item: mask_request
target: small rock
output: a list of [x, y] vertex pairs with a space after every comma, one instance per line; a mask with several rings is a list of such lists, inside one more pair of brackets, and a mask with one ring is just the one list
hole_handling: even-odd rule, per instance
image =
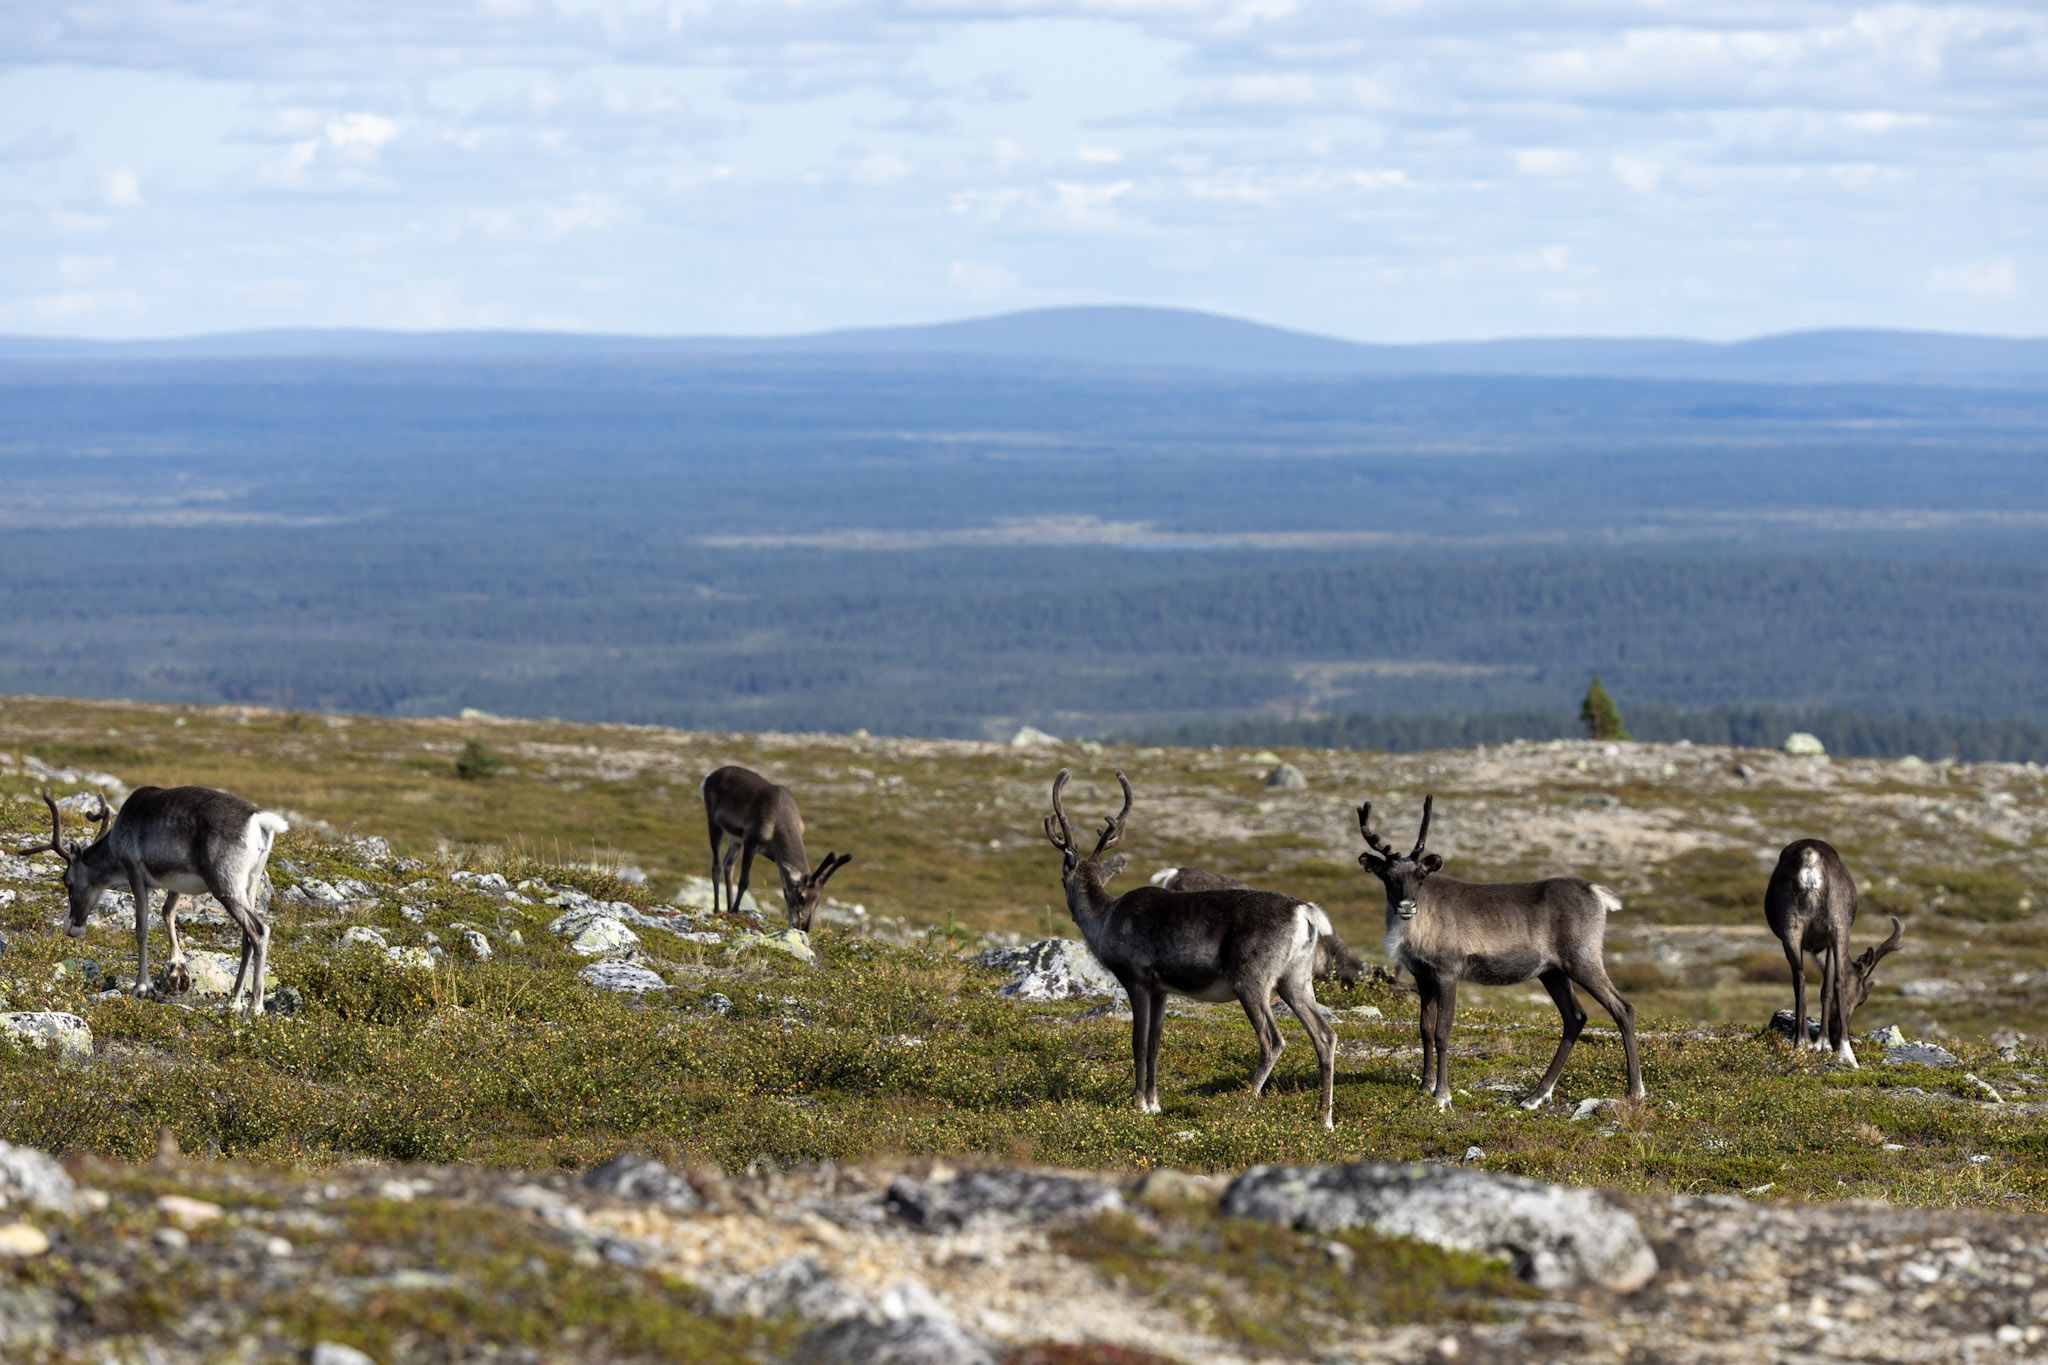
[[996, 991], [999, 995], [1026, 1001], [1052, 1001], [1086, 998], [1116, 997], [1122, 994], [1121, 985], [1079, 940], [1053, 939], [1040, 940], [1022, 948], [993, 948], [972, 958], [975, 965], [1010, 972], [1014, 979]]
[[1265, 777], [1265, 789], [1270, 790], [1299, 791], [1307, 789], [1309, 785], [1305, 775], [1294, 765], [1282, 762], [1273, 768]]
[[400, 905], [399, 910], [400, 915], [410, 923], [416, 925], [423, 925], [425, 920], [425, 912], [422, 908], [410, 905]]
[[1360, 1019], [1381, 1019], [1385, 1017], [1379, 1007], [1372, 1005], [1362, 1005], [1346, 1010], [1347, 1014]]
[[1753, 780], [1755, 773], [1753, 768], [1746, 764], [1737, 763], [1732, 771], [1739, 780], [1746, 782]]
[[53, 1212], [68, 1212], [77, 1208], [77, 1188], [72, 1178], [52, 1157], [37, 1149], [0, 1141], [0, 1207], [21, 1204]]
[[596, 956], [627, 951], [638, 946], [640, 942], [637, 934], [622, 921], [609, 915], [593, 915], [582, 918], [568, 945], [571, 951], [582, 956]]
[[1964, 1082], [1972, 1086], [1992, 1103], [1999, 1104], [2004, 1103], [2004, 1099], [1998, 1090], [1972, 1073], [1965, 1073], [1962, 1078]]
[[1581, 1100], [1570, 1117], [1570, 1121], [1581, 1121], [1594, 1116], [1607, 1109], [1620, 1107], [1618, 1101], [1605, 1098], [1587, 1098]]
[[2018, 1043], [2005, 1043], [1997, 1046], [1997, 1055], [2002, 1061], [2015, 1062], [2020, 1059], [2020, 1049]]
[[658, 1203], [679, 1212], [692, 1212], [702, 1207], [703, 1201], [686, 1178], [653, 1159], [630, 1153], [623, 1153], [586, 1173], [582, 1182], [589, 1188], [624, 1199]]
[[1786, 754], [1796, 756], [1817, 757], [1826, 755], [1825, 746], [1817, 736], [1807, 732], [1794, 732], [1785, 739], [1781, 747]]
[[0, 1259], [24, 1259], [42, 1256], [48, 1252], [51, 1244], [47, 1235], [32, 1225], [21, 1222], [0, 1225]]
[[1957, 1057], [1938, 1045], [1927, 1043], [1907, 1043], [1889, 1047], [1884, 1060], [1890, 1064], [1918, 1064], [1938, 1068], [1954, 1067], [1957, 1063]]
[[[1774, 1014], [1770, 1022], [1770, 1030], [1790, 1040], [1797, 1041], [1793, 1012], [1788, 1009], [1779, 1009]], [[1819, 1040], [1821, 1033], [1821, 1022], [1813, 1016], [1808, 1016], [1806, 1022], [1806, 1036], [1808, 1040]]]
[[152, 1233], [152, 1243], [167, 1251], [180, 1252], [184, 1251], [189, 1247], [190, 1239], [186, 1232], [176, 1227], [160, 1227]]
[[1445, 1166], [1361, 1164], [1313, 1167], [1254, 1166], [1234, 1182], [1221, 1201], [1223, 1213], [1325, 1234], [1364, 1226], [1388, 1235], [1409, 1237], [1449, 1249], [1510, 1256], [1519, 1274], [1543, 1289], [1559, 1289], [1586, 1280], [1623, 1292], [1642, 1287], [1656, 1274], [1657, 1260], [1634, 1217], [1587, 1189], [1545, 1184], [1481, 1170]]
[[160, 1195], [156, 1201], [156, 1208], [174, 1224], [190, 1229], [221, 1218], [225, 1211], [219, 1204], [175, 1194]]
[[508, 945], [514, 947], [523, 947], [524, 941], [522, 932], [516, 928], [506, 933], [505, 940]]
[[1895, 1023], [1867, 1035], [1865, 1041], [1875, 1045], [1890, 1048], [1905, 1045], [1909, 1040], [1903, 1029]]
[[773, 932], [744, 931], [734, 936], [727, 951], [734, 956], [758, 949], [768, 949], [784, 953], [806, 963], [815, 963], [816, 955], [806, 931], [791, 928]]
[[369, 1355], [352, 1347], [332, 1342], [323, 1341], [316, 1344], [309, 1353], [308, 1365], [377, 1365], [376, 1361]]
[[593, 963], [579, 972], [579, 979], [585, 984], [597, 989], [638, 994], [653, 991], [665, 991], [672, 989], [663, 978], [648, 968], [629, 962], [613, 959]]
[[866, 1297], [833, 1278], [810, 1255], [798, 1254], [770, 1265], [746, 1277], [738, 1285], [714, 1297], [714, 1308], [721, 1313], [759, 1317], [794, 1317], [803, 1321], [830, 1324], [879, 1313]]
[[492, 958], [493, 952], [487, 937], [480, 931], [473, 929], [464, 929], [461, 934], [461, 945], [465, 956], [477, 962], [486, 962]]
[[1469, 1166], [1483, 1163], [1487, 1159], [1487, 1154], [1483, 1148], [1473, 1145], [1467, 1147], [1460, 1160], [1460, 1166]]
[[1033, 726], [1025, 725], [1017, 730], [1009, 742], [1011, 747], [1020, 749], [1036, 747], [1057, 746], [1062, 742], [1059, 738]]
[[392, 946], [384, 949], [385, 957], [393, 964], [400, 967], [420, 969], [431, 969], [437, 964], [434, 950], [416, 947]]
[[1227, 1184], [1222, 1177], [1197, 1174], [1169, 1167], [1152, 1170], [1138, 1183], [1135, 1192], [1137, 1198], [1148, 1205], [1163, 1207], [1196, 1202], [1214, 1203]]
[[90, 1028], [82, 1018], [72, 1014], [54, 1011], [0, 1013], [0, 1031], [39, 1048], [54, 1049], [62, 1056], [79, 1059], [90, 1057], [93, 1051], [93, 1036]]
[[340, 936], [337, 946], [344, 951], [360, 946], [373, 948], [381, 951], [387, 948], [388, 944], [384, 934], [378, 929], [368, 926], [351, 926]]
[[1121, 1193], [1107, 1185], [1068, 1176], [1028, 1170], [991, 1169], [968, 1172], [947, 1181], [920, 1184], [902, 1176], [891, 1182], [883, 1203], [890, 1212], [925, 1231], [954, 1231], [980, 1219], [1011, 1219], [1037, 1223], [1064, 1216], [1122, 1211]]
[[723, 1017], [732, 1015], [734, 1007], [732, 1002], [725, 994], [713, 992], [704, 1002], [705, 1008], [712, 1013]]

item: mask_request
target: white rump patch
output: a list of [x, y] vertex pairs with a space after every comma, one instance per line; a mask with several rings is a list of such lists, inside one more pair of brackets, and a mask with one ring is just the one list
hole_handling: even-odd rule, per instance
[[1151, 876], [1149, 880], [1152, 885], [1163, 888], [1167, 882], [1173, 879], [1181, 870], [1177, 867], [1169, 867], [1160, 870]]
[[1803, 863], [1797, 878], [1798, 884], [1806, 890], [1816, 892], [1822, 889], [1825, 880], [1818, 851], [1808, 847], [1803, 853]]
[[1334, 930], [1326, 914], [1318, 904], [1311, 902], [1302, 902], [1303, 907], [1310, 913], [1310, 921], [1319, 936], [1332, 934]]
[[288, 831], [290, 826], [280, 815], [266, 811], [259, 811], [245, 826], [243, 842], [250, 855], [258, 862], [265, 860], [276, 837]]
[[1623, 904], [1617, 894], [1605, 886], [1594, 884], [1591, 887], [1604, 914], [1612, 914], [1622, 910]]

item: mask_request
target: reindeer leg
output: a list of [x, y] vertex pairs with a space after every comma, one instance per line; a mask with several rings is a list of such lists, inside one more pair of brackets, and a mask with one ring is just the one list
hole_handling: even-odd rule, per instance
[[1321, 1120], [1325, 1130], [1333, 1130], [1334, 1070], [1334, 1030], [1323, 1018], [1314, 995], [1312, 983], [1312, 957], [1280, 980], [1277, 986], [1279, 993], [1302, 1023], [1317, 1056], [1322, 1099]]
[[1421, 1068], [1421, 1087], [1424, 1093], [1432, 1093], [1436, 1087], [1435, 1024], [1437, 1005], [1434, 976], [1425, 977], [1418, 975], [1416, 981], [1420, 1003], [1419, 1028], [1422, 1055]]
[[722, 863], [721, 856], [724, 834], [720, 826], [714, 821], [709, 821], [709, 838], [711, 849], [711, 878], [714, 896], [713, 913], [719, 913], [721, 907], [720, 900], [722, 889]]
[[741, 899], [746, 893], [750, 880], [751, 867], [758, 846], [750, 841], [742, 844], [739, 876], [736, 893], [728, 886], [728, 908], [734, 912], [738, 911]]
[[1847, 945], [1845, 933], [1829, 950], [1828, 961], [1829, 1030], [1827, 1039], [1833, 1044], [1836, 1061], [1853, 1069], [1860, 1069], [1849, 1035], [1847, 1000], [1847, 965], [1844, 960]]
[[1794, 1049], [1799, 1051], [1816, 1045], [1809, 1040], [1806, 1027], [1806, 999], [1804, 954], [1799, 942], [1804, 934], [1803, 930], [1788, 933], [1782, 945], [1791, 968], [1794, 997]]
[[1130, 981], [1123, 981], [1125, 992], [1132, 1011], [1132, 1049], [1134, 1073], [1134, 1102], [1139, 1113], [1153, 1112], [1148, 1099], [1147, 1064], [1150, 1052], [1151, 1007], [1153, 996], [1145, 987]]
[[1146, 1097], [1150, 1112], [1155, 1114], [1163, 1111], [1158, 1095], [1156, 1076], [1157, 1059], [1162, 1035], [1166, 996], [1163, 991], [1153, 993], [1150, 1002], [1150, 1017], [1148, 1029], [1147, 1054], [1144, 1069]]
[[161, 911], [170, 942], [170, 956], [167, 974], [169, 989], [172, 993], [182, 994], [190, 990], [190, 980], [176, 922], [176, 910], [181, 894], [167, 889], [165, 901]]
[[1262, 985], [1239, 987], [1237, 994], [1259, 1040], [1260, 1056], [1250, 1087], [1252, 1097], [1260, 1095], [1284, 1047], [1284, 1042], [1271, 1009], [1270, 990]]
[[129, 876], [130, 888], [135, 900], [136, 910], [135, 926], [138, 964], [133, 993], [136, 997], [147, 997], [155, 994], [155, 987], [150, 978], [148, 956], [148, 926], [150, 911], [149, 888], [139, 869], [131, 868]]
[[263, 1014], [263, 983], [267, 968], [268, 925], [260, 917], [241, 903], [240, 898], [221, 897], [217, 890], [216, 895], [243, 933], [242, 952], [235, 982], [227, 1001], [230, 1013], [238, 1007], [244, 978], [253, 972], [250, 990], [250, 1016], [254, 1017]]
[[1524, 1109], [1534, 1110], [1548, 1102], [1564, 1066], [1587, 1020], [1587, 1016], [1573, 992], [1571, 977], [1563, 968], [1551, 968], [1541, 973], [1538, 978], [1560, 1011], [1562, 1030], [1561, 1040], [1550, 1064], [1535, 1090], [1520, 1103]]
[[1646, 1094], [1641, 1078], [1633, 1008], [1619, 993], [1605, 973], [1604, 965], [1595, 961], [1576, 974], [1577, 981], [1615, 1020], [1623, 1041], [1627, 1074], [1628, 1099], [1643, 1099]]
[[1452, 1101], [1451, 1089], [1448, 1077], [1448, 1055], [1455, 1010], [1457, 980], [1439, 976], [1436, 983], [1438, 998], [1435, 1014], [1436, 1070], [1435, 1102], [1439, 1110], [1449, 1109]]

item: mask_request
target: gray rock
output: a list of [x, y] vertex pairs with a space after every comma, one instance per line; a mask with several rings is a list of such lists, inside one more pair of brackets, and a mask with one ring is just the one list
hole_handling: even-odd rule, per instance
[[974, 964], [1007, 972], [1014, 977], [1008, 985], [998, 988], [997, 994], [1026, 1001], [1052, 1001], [1087, 998], [1109, 998], [1123, 994], [1115, 977], [1097, 960], [1082, 941], [1048, 938], [1020, 948], [993, 948], [973, 957]]
[[806, 963], [816, 963], [816, 953], [805, 930], [787, 928], [776, 932], [744, 931], [733, 936], [727, 952], [735, 956], [751, 951], [766, 950], [780, 952]]
[[1282, 762], [1276, 766], [1265, 776], [1265, 788], [1269, 790], [1296, 791], [1306, 790], [1309, 785], [1305, 775], [1292, 764]]
[[948, 1181], [924, 1185], [900, 1176], [889, 1185], [883, 1204], [890, 1212], [925, 1231], [954, 1231], [980, 1219], [1007, 1219], [1036, 1223], [1062, 1217], [1119, 1211], [1125, 1206], [1121, 1194], [1113, 1187], [1090, 1180], [1038, 1171], [995, 1169], [968, 1172]]
[[585, 967], [579, 974], [579, 979], [585, 984], [597, 989], [635, 993], [670, 990], [670, 986], [655, 972], [643, 966], [619, 960], [604, 960]]
[[73, 1058], [89, 1058], [93, 1050], [93, 1035], [85, 1021], [76, 1015], [52, 1011], [0, 1013], [0, 1031], [39, 1048], [54, 1049], [61, 1055]]
[[704, 1000], [704, 1006], [709, 1012], [723, 1017], [732, 1015], [734, 1007], [730, 998], [721, 993], [714, 992]]
[[1794, 732], [1785, 739], [1781, 747], [1787, 755], [1817, 757], [1826, 755], [1825, 746], [1817, 736], [1807, 732]]
[[805, 1365], [994, 1365], [993, 1357], [961, 1329], [951, 1313], [921, 1285], [909, 1280], [886, 1293], [873, 1316], [853, 1317], [811, 1335], [801, 1343], [794, 1358]]
[[1020, 749], [1038, 747], [1057, 746], [1063, 743], [1059, 738], [1031, 725], [1024, 725], [1019, 728], [1009, 741], [1011, 747]]
[[589, 1188], [624, 1199], [657, 1203], [680, 1212], [695, 1212], [704, 1202], [686, 1178], [653, 1159], [630, 1153], [622, 1153], [585, 1174], [582, 1182]]
[[[1898, 1024], [1894, 1023], [1874, 1032], [1867, 1034], [1864, 1041], [1872, 1044], [1889, 1048], [1904, 1045], [1909, 1041], [1904, 1031]], [[1783, 1011], [1789, 1017], [1790, 1011]]]
[[489, 961], [494, 954], [488, 939], [482, 932], [474, 929], [463, 929], [461, 933], [461, 945], [465, 956], [477, 962]]
[[549, 926], [551, 932], [568, 939], [570, 951], [585, 956], [596, 956], [627, 951], [639, 945], [640, 939], [624, 922], [607, 908], [574, 909], [556, 918]]
[[323, 1341], [312, 1347], [308, 1357], [309, 1365], [377, 1365], [376, 1361], [364, 1352], [342, 1344]]
[[[1797, 1041], [1793, 1012], [1789, 1009], [1779, 1009], [1774, 1014], [1770, 1023], [1771, 1030], [1789, 1040]], [[1819, 1040], [1821, 1033], [1821, 1023], [1816, 1017], [1808, 1016], [1806, 1022], [1806, 1035], [1809, 1040]]]
[[785, 1259], [752, 1274], [724, 1292], [713, 1296], [713, 1307], [723, 1314], [762, 1317], [790, 1316], [809, 1322], [832, 1324], [855, 1318], [879, 1317], [879, 1310], [863, 1295], [830, 1276], [811, 1256], [799, 1254]]
[[54, 1212], [71, 1212], [75, 1209], [76, 1186], [69, 1174], [52, 1158], [38, 1149], [10, 1144], [0, 1139], [0, 1208], [23, 1205]]
[[1590, 1190], [1553, 1185], [1483, 1171], [1435, 1165], [1387, 1165], [1361, 1163], [1343, 1166], [1251, 1168], [1236, 1180], [1220, 1201], [1224, 1214], [1327, 1233], [1366, 1225], [1385, 1235], [1404, 1236], [1448, 1249], [1506, 1256], [1522, 1277], [1545, 1289], [1559, 1289], [1587, 1280], [1622, 1292], [1639, 1288], [1656, 1275], [1657, 1261], [1634, 1218]]
[[1958, 1060], [1953, 1054], [1938, 1045], [1929, 1043], [1905, 1043], [1887, 1048], [1885, 1060], [1888, 1064], [1918, 1064], [1943, 1069], [1955, 1066]]
[[384, 934], [373, 926], [350, 926], [340, 937], [337, 946], [344, 951], [357, 946], [364, 946], [380, 950], [386, 949], [388, 945]]

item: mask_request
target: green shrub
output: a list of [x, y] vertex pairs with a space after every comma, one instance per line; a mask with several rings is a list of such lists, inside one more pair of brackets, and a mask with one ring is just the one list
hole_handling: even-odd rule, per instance
[[483, 780], [495, 777], [504, 769], [502, 759], [492, 750], [477, 739], [472, 738], [465, 741], [462, 749], [455, 761], [456, 776], [465, 780]]

